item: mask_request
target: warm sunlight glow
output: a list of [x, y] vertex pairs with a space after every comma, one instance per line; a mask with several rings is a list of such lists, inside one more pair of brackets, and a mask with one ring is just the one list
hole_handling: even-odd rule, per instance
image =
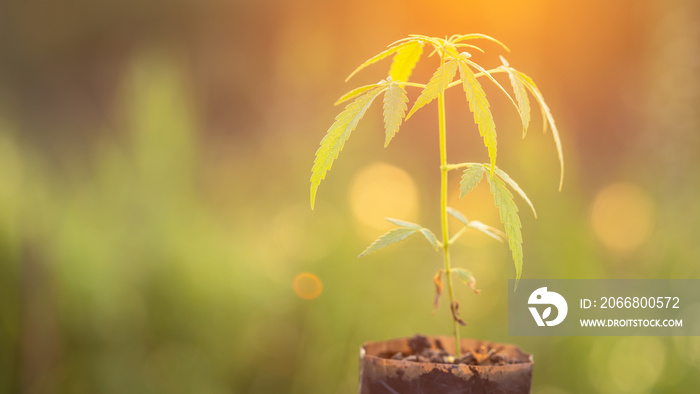
[[384, 163], [375, 163], [367, 166], [356, 175], [351, 186], [350, 197], [351, 209], [357, 220], [366, 225], [378, 229], [387, 229], [395, 226], [385, 221], [385, 216], [410, 221], [415, 220], [417, 215], [418, 199], [417, 189], [411, 176], [398, 167]]
[[648, 239], [654, 225], [655, 215], [655, 206], [648, 193], [632, 183], [616, 183], [605, 188], [598, 193], [592, 205], [591, 218], [593, 229], [599, 240], [610, 249], [617, 252], [626, 253], [636, 250]]
[[294, 278], [293, 285], [293, 289], [296, 295], [301, 298], [307, 300], [312, 300], [320, 296], [323, 289], [323, 285], [320, 279], [315, 275], [311, 273], [300, 273]]

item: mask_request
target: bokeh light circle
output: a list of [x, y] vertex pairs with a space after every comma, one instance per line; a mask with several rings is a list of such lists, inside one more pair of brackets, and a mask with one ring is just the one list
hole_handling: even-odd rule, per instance
[[594, 232], [598, 239], [607, 247], [615, 252], [628, 253], [637, 249], [648, 239], [653, 229], [655, 218], [655, 205], [646, 191], [631, 183], [615, 183], [604, 188], [597, 194], [592, 205], [591, 220]]
[[665, 345], [656, 337], [626, 337], [619, 340], [612, 349], [608, 361], [608, 368], [614, 393], [639, 393], [648, 391], [655, 385], [662, 373], [665, 365], [666, 357]]
[[320, 296], [323, 289], [323, 285], [320, 279], [312, 273], [305, 272], [297, 275], [293, 281], [293, 289], [296, 295], [301, 298], [307, 300], [312, 300]]
[[662, 377], [669, 375], [665, 372], [667, 361], [667, 351], [665, 343], [657, 337], [610, 337], [600, 339], [594, 342], [589, 357], [589, 366], [588, 370], [589, 380], [595, 387], [597, 392], [603, 394], [628, 394], [647, 393], [652, 391]]
[[418, 195], [415, 183], [410, 175], [400, 168], [384, 163], [378, 162], [367, 166], [354, 177], [350, 192], [350, 203], [352, 211], [357, 220], [366, 225], [378, 229], [385, 229], [390, 225], [385, 221], [385, 217], [392, 217], [405, 220], [414, 220], [417, 213], [418, 201]]

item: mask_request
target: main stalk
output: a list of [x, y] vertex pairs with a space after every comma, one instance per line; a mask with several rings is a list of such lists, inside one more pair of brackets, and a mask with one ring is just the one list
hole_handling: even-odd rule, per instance
[[448, 170], [447, 165], [446, 141], [445, 102], [444, 91], [438, 95], [439, 127], [440, 171], [441, 169], [441, 215], [443, 242], [443, 249], [445, 268], [445, 272], [451, 311], [453, 319], [455, 343], [455, 353], [456, 357], [460, 357], [461, 353], [460, 346], [460, 337], [459, 324], [456, 318], [456, 307], [450, 267], [450, 256], [449, 251], [450, 241], [448, 224], [447, 203]]

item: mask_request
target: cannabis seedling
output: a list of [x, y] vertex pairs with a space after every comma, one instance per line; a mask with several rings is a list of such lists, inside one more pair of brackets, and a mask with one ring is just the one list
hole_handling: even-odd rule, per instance
[[[530, 122], [530, 108], [528, 92], [536, 99], [542, 112], [544, 131], [551, 128], [558, 154], [561, 169], [559, 189], [562, 185], [564, 169], [560, 138], [553, 118], [539, 90], [531, 78], [510, 66], [501, 55], [501, 66], [487, 70], [471, 59], [471, 54], [465, 49], [485, 52], [479, 47], [469, 43], [475, 40], [486, 40], [496, 43], [509, 52], [508, 48], [498, 40], [483, 34], [466, 34], [443, 39], [413, 34], [389, 45], [387, 49], [360, 65], [345, 81], [367, 66], [393, 55], [388, 77], [380, 82], [356, 88], [340, 98], [335, 105], [352, 100], [338, 116], [321, 142], [312, 167], [311, 186], [311, 207], [313, 208], [318, 187], [358, 123], [374, 100], [383, 93], [383, 111], [387, 146], [398, 131], [404, 119], [408, 119], [419, 109], [437, 98], [438, 105], [438, 125], [441, 183], [441, 207], [442, 241], [438, 240], [432, 231], [420, 225], [395, 219], [387, 219], [398, 227], [381, 236], [359, 255], [361, 257], [403, 240], [416, 233], [421, 233], [437, 251], [442, 248], [445, 269], [438, 270], [434, 278], [436, 290], [435, 305], [436, 309], [443, 289], [443, 273], [446, 281], [454, 327], [456, 355], [460, 355], [459, 325], [466, 324], [459, 316], [459, 303], [454, 298], [452, 276], [456, 275], [478, 293], [472, 273], [464, 268], [453, 268], [450, 264], [450, 247], [469, 227], [502, 241], [506, 237], [515, 264], [516, 285], [521, 276], [523, 259], [521, 225], [511, 189], [522, 197], [536, 215], [533, 205], [524, 192], [512, 178], [496, 165], [497, 146], [496, 131], [490, 105], [479, 79], [485, 77], [503, 91], [517, 109], [521, 119], [524, 139]], [[449, 164], [446, 155], [445, 90], [462, 84], [469, 107], [488, 152], [490, 163], [467, 163]], [[460, 185], [461, 197], [470, 192], [486, 175], [505, 233], [475, 220], [469, 220], [460, 212], [447, 206], [448, 171], [463, 169]], [[441, 63], [426, 85], [408, 81], [426, 45], [432, 50], [429, 57], [437, 53]], [[499, 73], [508, 75], [514, 93], [515, 100], [492, 75]], [[407, 115], [407, 87], [422, 89]], [[451, 236], [448, 227], [448, 214], [460, 221], [465, 226]], [[458, 71], [460, 76], [455, 80]]]

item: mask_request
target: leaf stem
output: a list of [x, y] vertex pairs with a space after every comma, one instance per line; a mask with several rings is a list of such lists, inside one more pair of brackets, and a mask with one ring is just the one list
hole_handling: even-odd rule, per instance
[[[418, 88], [425, 89], [426, 85], [425, 84], [410, 82], [399, 81], [393, 82], [400, 86], [405, 86], [414, 87]], [[463, 82], [461, 80], [457, 80], [452, 82], [448, 85], [446, 89], [448, 89], [458, 85]], [[488, 70], [486, 71], [490, 74], [501, 72], [506, 72], [506, 70], [499, 68]], [[475, 77], [481, 77], [487, 75], [483, 72], [479, 72], [474, 74]]]
[[449, 241], [450, 244], [454, 244], [456, 241], [468, 228], [469, 227], [465, 226], [456, 233], [453, 236]]
[[[439, 133], [441, 181], [441, 220], [442, 224], [443, 246], [446, 279], [450, 303], [450, 307], [454, 309], [455, 303], [455, 299], [453, 289], [450, 266], [450, 256], [449, 251], [450, 241], [448, 224], [447, 199], [448, 170], [446, 166], [447, 162], [446, 145], [445, 97], [443, 92], [438, 95], [439, 129]], [[459, 324], [453, 312], [453, 319], [455, 343], [455, 353], [456, 357], [461, 357]]]
[[415, 87], [423, 89], [425, 89], [426, 86], [427, 85], [418, 83], [410, 82], [396, 81], [395, 83], [400, 86], [406, 86]]
[[475, 163], [461, 163], [457, 164], [447, 164], [443, 166], [444, 169], [448, 171], [457, 169], [464, 168], [477, 164], [479, 164], [486, 167], [490, 167], [491, 166], [487, 164]]
[[[507, 72], [506, 70], [499, 67], [494, 69], [486, 70], [490, 74], [502, 72]], [[448, 85], [446, 89], [448, 89], [458, 85], [462, 83], [462, 81], [458, 79], [458, 80], [452, 82]], [[479, 72], [474, 74], [475, 77], [478, 78], [486, 75], [487, 74], [483, 72]]]

